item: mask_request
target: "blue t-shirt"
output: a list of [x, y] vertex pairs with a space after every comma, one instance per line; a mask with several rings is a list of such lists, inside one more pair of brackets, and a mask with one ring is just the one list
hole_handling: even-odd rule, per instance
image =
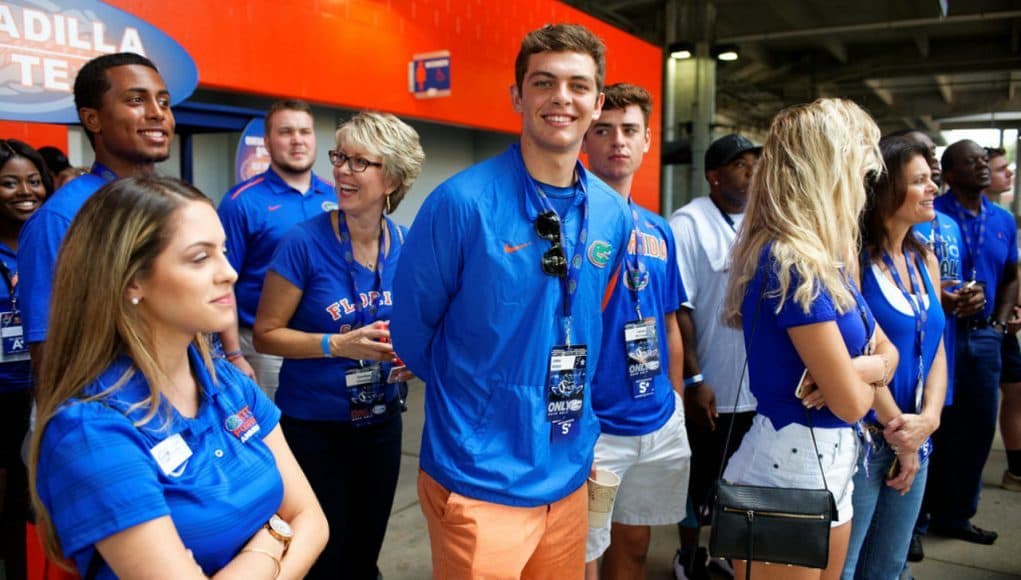
[[[163, 398], [163, 407], [149, 423], [137, 428], [133, 423], [146, 414], [142, 409], [129, 410], [129, 406], [146, 398], [150, 387], [139, 371], [111, 395], [89, 402], [73, 401], [62, 406], [46, 426], [40, 449], [37, 490], [51, 517], [65, 555], [84, 573], [95, 554], [95, 543], [143, 522], [170, 515], [181, 539], [208, 576], [223, 568], [279, 508], [283, 498], [283, 483], [272, 452], [262, 439], [278, 425], [280, 412], [252, 381], [222, 359], [214, 362], [218, 381], [214, 383], [196, 348], [189, 347], [189, 358], [201, 390], [201, 401], [195, 418], [184, 418]], [[93, 396], [114, 385], [133, 364], [122, 356], [85, 390], [85, 396]], [[191, 452], [190, 457], [161, 466], [155, 457], [181, 438]], [[97, 577], [103, 579], [116, 577], [104, 562]]]
[[[953, 192], [949, 191], [936, 198], [934, 203], [935, 207], [953, 219], [961, 229], [961, 260], [963, 280], [970, 280], [970, 275], [974, 270], [976, 280], [986, 282], [986, 304], [982, 312], [975, 317], [988, 318], [993, 314], [1000, 285], [1005, 270], [1016, 267], [1018, 256], [1016, 226], [1014, 218], [1009, 213], [990, 202], [982, 195], [980, 214], [976, 216], [962, 206], [957, 200]], [[1008, 297], [1012, 303], [1017, 297]]]
[[604, 325], [602, 352], [597, 369], [592, 378], [592, 404], [600, 423], [602, 432], [625, 436], [638, 436], [657, 431], [675, 412], [675, 400], [669, 374], [670, 363], [666, 337], [666, 316], [672, 316], [687, 299], [680, 277], [674, 239], [664, 218], [638, 207], [638, 219], [628, 247], [629, 260], [635, 255], [638, 247], [635, 235], [642, 235], [643, 249], [642, 263], [648, 273], [648, 282], [638, 290], [641, 317], [655, 319], [660, 362], [659, 371], [648, 384], [636, 385], [629, 375], [630, 358], [625, 342], [625, 324], [636, 320], [635, 293], [631, 288], [627, 268], [622, 266], [603, 313]]
[[[350, 267], [342, 254], [340, 243], [333, 229], [329, 213], [323, 213], [294, 229], [282, 240], [269, 268], [302, 291], [302, 297], [288, 325], [292, 329], [312, 333], [343, 333], [357, 328], [356, 300], [367, 307], [370, 297], [369, 292], [381, 292], [372, 299], [379, 305], [374, 317], [364, 310], [364, 324], [389, 320], [392, 312], [392, 281], [401, 250], [403, 235], [391, 220], [386, 219], [390, 237], [390, 249], [380, 268], [380, 284], [377, 288], [377, 274], [355, 262]], [[345, 372], [359, 365], [359, 361], [342, 357], [331, 358], [283, 359], [275, 402], [287, 416], [305, 420], [350, 421], [349, 397], [345, 381]], [[397, 384], [387, 383], [386, 399], [390, 401], [397, 397]], [[383, 367], [384, 379], [392, 366], [387, 362]]]
[[[805, 368], [788, 334], [788, 328], [829, 321], [836, 322], [850, 357], [861, 356], [876, 326], [870, 311], [853, 283], [848, 283], [858, 305], [843, 313], [838, 312], [831, 296], [824, 288], [820, 288], [807, 313], [792, 297], [801, 280], [795, 268], [791, 268], [788, 295], [778, 313], [779, 293], [778, 265], [770, 253], [772, 244], [767, 244], [762, 251], [755, 277], [748, 284], [741, 308], [746, 349], [748, 356], [748, 374], [750, 387], [758, 402], [757, 412], [769, 418], [777, 431], [790, 423], [807, 424], [805, 408], [794, 394], [798, 382]], [[847, 423], [825, 407], [819, 410], [809, 410], [813, 426], [826, 428], [847, 427]]]
[[22, 311], [26, 339], [31, 343], [46, 341], [48, 331], [50, 298], [58, 253], [62, 242], [75, 216], [92, 194], [116, 176], [97, 164], [91, 173], [78, 177], [67, 183], [54, 193], [23, 225], [19, 238], [18, 262], [19, 268], [19, 304]]
[[240, 326], [251, 328], [253, 324], [265, 275], [278, 244], [293, 227], [321, 213], [337, 209], [337, 197], [332, 185], [313, 174], [310, 189], [306, 192], [299, 192], [285, 182], [271, 168], [267, 171], [239, 184], [226, 193], [219, 206], [218, 213], [227, 237], [228, 260], [238, 273], [235, 291]]
[[[899, 409], [905, 413], [916, 413], [921, 410], [914, 405], [919, 376], [918, 358], [919, 354], [915, 329], [916, 319], [907, 300], [895, 284], [869, 265], [863, 272], [862, 294], [882, 329], [899, 353], [899, 363], [888, 386]], [[926, 380], [939, 346], [945, 319], [938, 294], [933, 287], [928, 273], [923, 262], [921, 266], [921, 275], [928, 299], [922, 349], [922, 381]], [[869, 418], [877, 422], [874, 411], [870, 411]], [[908, 285], [909, 281], [905, 279], [901, 283]]]
[[[958, 283], [962, 280], [961, 259], [961, 232], [956, 222], [946, 214], [936, 210], [937, 232], [934, 236], [932, 221], [914, 225], [915, 235], [933, 251], [940, 265], [940, 278], [942, 282], [953, 281]], [[956, 351], [957, 316], [945, 314], [946, 318], [943, 334], [947, 365], [947, 391], [944, 405], [953, 404]]]
[[[0, 393], [5, 393], [25, 390], [31, 388], [33, 383], [31, 372], [31, 365], [27, 352], [17, 354], [5, 355], [0, 348]], [[10, 281], [14, 286], [15, 297], [19, 295], [17, 259], [15, 252], [3, 244], [0, 244], [0, 258], [10, 275]], [[8, 285], [5, 281], [0, 280], [0, 313], [7, 313], [12, 312], [11, 294]], [[20, 295], [17, 308], [21, 309]]]

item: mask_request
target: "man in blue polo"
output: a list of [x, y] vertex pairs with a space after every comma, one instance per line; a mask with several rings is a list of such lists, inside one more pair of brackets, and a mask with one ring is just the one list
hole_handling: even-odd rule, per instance
[[228, 259], [238, 273], [235, 291], [239, 326], [222, 334], [226, 359], [233, 360], [243, 357], [251, 364], [257, 382], [270, 398], [275, 396], [282, 357], [257, 353], [252, 343], [252, 330], [266, 271], [281, 239], [292, 227], [321, 213], [337, 209], [337, 198], [333, 186], [315, 175], [312, 170], [316, 154], [316, 141], [312, 111], [307, 103], [297, 100], [284, 100], [273, 103], [267, 111], [265, 123], [265, 146], [270, 157], [270, 167], [264, 172], [239, 184], [226, 193], [217, 210], [227, 236]]
[[74, 83], [74, 99], [82, 126], [94, 150], [95, 161], [88, 173], [69, 182], [54, 193], [24, 225], [19, 236], [18, 259], [19, 294], [26, 340], [29, 344], [36, 377], [49, 327], [49, 310], [54, 270], [60, 246], [69, 226], [81, 207], [92, 194], [108, 182], [118, 178], [151, 174], [155, 172], [155, 164], [168, 158], [175, 127], [168, 90], [156, 67], [148, 58], [132, 53], [116, 53], [98, 57], [88, 62], [79, 70]]
[[653, 525], [671, 524], [685, 517], [690, 453], [685, 427], [684, 410], [679, 394], [683, 387], [683, 344], [675, 313], [686, 299], [678, 266], [673, 236], [665, 219], [637, 205], [631, 197], [633, 178], [650, 146], [652, 130], [647, 126], [652, 104], [650, 94], [641, 87], [622, 83], [606, 87], [603, 111], [586, 134], [584, 146], [591, 170], [626, 199], [631, 210], [634, 227], [624, 261], [605, 305], [602, 353], [592, 381], [592, 403], [602, 430], [595, 447], [596, 467], [614, 472], [622, 480], [607, 525], [589, 529], [586, 556], [588, 578], [598, 578], [596, 559], [603, 555], [602, 577], [610, 580], [646, 577], [646, 558]]
[[992, 544], [997, 538], [996, 532], [975, 527], [970, 521], [977, 511], [982, 481], [982, 471], [990, 450], [996, 426], [1001, 362], [1001, 343], [1018, 293], [1016, 228], [1013, 217], [984, 197], [981, 191], [989, 186], [990, 174], [985, 150], [973, 141], [963, 140], [950, 145], [942, 156], [943, 179], [951, 189], [935, 201], [936, 208], [954, 219], [961, 229], [961, 259], [963, 287], [984, 290], [986, 300], [979, 312], [968, 316], [960, 313], [958, 327], [954, 405], [944, 408], [940, 428], [935, 435], [925, 506], [931, 516], [929, 532], [981, 544]]
[[600, 180], [593, 179], [577, 159], [585, 133], [601, 110], [606, 47], [590, 31], [579, 25], [549, 25], [525, 35], [516, 62], [510, 100], [522, 119], [521, 141], [498, 156], [467, 169], [444, 182], [427, 197], [409, 233], [395, 277], [391, 331], [395, 349], [411, 370], [425, 381], [425, 421], [420, 462], [419, 496], [429, 529], [435, 578], [580, 578], [584, 566], [587, 498], [586, 486], [599, 427], [591, 405], [592, 370], [599, 363], [603, 328], [600, 302], [619, 265], [631, 228], [626, 202]]

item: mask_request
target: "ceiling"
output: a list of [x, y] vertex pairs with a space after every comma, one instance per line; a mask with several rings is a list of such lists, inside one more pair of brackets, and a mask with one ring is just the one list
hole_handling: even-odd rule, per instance
[[571, 5], [664, 48], [677, 41], [738, 45], [740, 60], [717, 63], [716, 125], [754, 132], [763, 131], [777, 111], [786, 106], [824, 97], [850, 97], [870, 111], [885, 132], [910, 127], [933, 131], [955, 128], [1021, 126], [1021, 8], [1021, 0], [941, 0], [950, 7], [944, 17], [938, 0], [641, 0], [565, 0]]

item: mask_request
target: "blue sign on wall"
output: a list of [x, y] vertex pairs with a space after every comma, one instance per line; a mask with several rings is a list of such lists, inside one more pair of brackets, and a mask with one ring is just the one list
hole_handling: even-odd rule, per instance
[[450, 51], [437, 51], [435, 52], [414, 55], [409, 65], [409, 90], [418, 98], [429, 98], [449, 96], [451, 87], [450, 72]]
[[162, 31], [134, 16], [96, 0], [62, 0], [58, 3], [42, 0], [13, 0], [0, 3], [0, 119], [56, 123], [78, 123], [78, 117], [73, 100], [72, 88], [77, 71], [88, 61], [103, 54], [119, 52], [132, 52], [144, 55], [156, 64], [171, 94], [172, 104], [177, 104], [191, 95], [198, 83], [197, 67], [183, 47]]
[[243, 131], [237, 147], [235, 166], [235, 183], [239, 183], [266, 171], [270, 164], [270, 158], [264, 144], [265, 128], [265, 118], [254, 118], [246, 126]]

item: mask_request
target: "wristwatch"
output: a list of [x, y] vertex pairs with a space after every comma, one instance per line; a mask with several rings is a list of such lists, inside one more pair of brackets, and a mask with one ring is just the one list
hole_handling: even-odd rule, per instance
[[269, 520], [265, 526], [271, 536], [282, 543], [284, 547], [285, 554], [293, 537], [293, 531], [290, 525], [275, 513]]

